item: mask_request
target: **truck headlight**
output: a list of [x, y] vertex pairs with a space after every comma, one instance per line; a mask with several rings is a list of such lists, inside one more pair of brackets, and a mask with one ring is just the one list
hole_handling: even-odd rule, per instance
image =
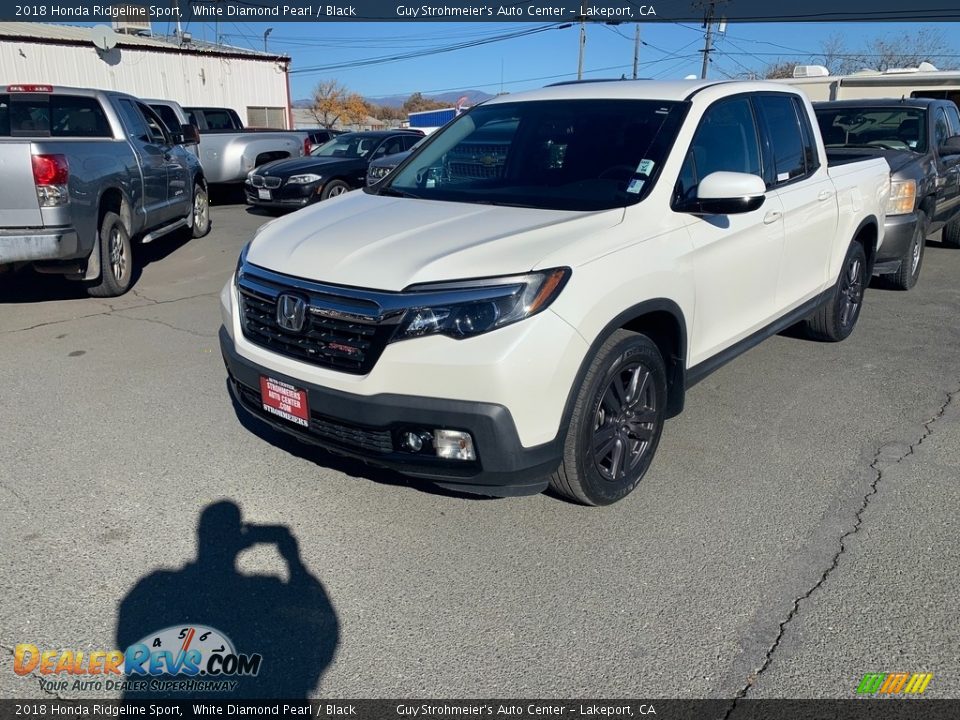
[[307, 184], [316, 182], [321, 180], [322, 176], [312, 173], [307, 173], [309, 174], [296, 175], [289, 177], [287, 181], [288, 184]]
[[405, 292], [422, 294], [427, 302], [407, 310], [392, 341], [437, 334], [462, 339], [478, 335], [532, 316], [547, 308], [560, 293], [572, 273], [569, 268], [556, 268], [522, 275], [458, 282], [418, 285], [408, 288]]
[[896, 215], [902, 215], [912, 213], [915, 207], [917, 186], [915, 180], [905, 180], [901, 181], [892, 181], [886, 212], [887, 216]]

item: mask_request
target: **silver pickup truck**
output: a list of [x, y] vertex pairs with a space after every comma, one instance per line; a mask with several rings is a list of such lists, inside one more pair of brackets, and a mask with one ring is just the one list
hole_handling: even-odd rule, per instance
[[228, 108], [198, 107], [184, 108], [174, 101], [150, 99], [146, 101], [165, 122], [176, 125], [190, 123], [198, 128], [200, 134], [199, 155], [208, 182], [215, 184], [235, 184], [244, 182], [248, 173], [256, 167], [271, 161], [306, 155], [309, 142], [309, 133], [302, 131], [285, 131], [250, 129], [245, 128], [236, 112]]
[[0, 239], [0, 269], [30, 264], [40, 272], [60, 274], [87, 282], [89, 295], [108, 298], [126, 293], [134, 279], [134, 242], [147, 243], [179, 228], [190, 228], [194, 238], [204, 236], [210, 227], [207, 185], [199, 160], [184, 147], [197, 141], [195, 129], [188, 125], [171, 132], [151, 109], [135, 97], [116, 92], [38, 85], [10, 85], [0, 89]]

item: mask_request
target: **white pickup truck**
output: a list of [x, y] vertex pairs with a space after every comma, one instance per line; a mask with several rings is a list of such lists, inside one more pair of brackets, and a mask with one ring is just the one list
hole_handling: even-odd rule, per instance
[[857, 321], [872, 263], [882, 239], [889, 189], [889, 166], [880, 158], [829, 167], [810, 101], [793, 88], [769, 83], [613, 81], [561, 85], [497, 98], [476, 107], [434, 135], [382, 182], [265, 224], [242, 252], [235, 274], [223, 289], [221, 344], [234, 398], [245, 410], [305, 441], [453, 489], [500, 496], [539, 492], [550, 486], [568, 498], [594, 506], [615, 502], [633, 491], [650, 466], [666, 419], [682, 411], [686, 389], [763, 339], [800, 321], [814, 338], [837, 342], [849, 336]]

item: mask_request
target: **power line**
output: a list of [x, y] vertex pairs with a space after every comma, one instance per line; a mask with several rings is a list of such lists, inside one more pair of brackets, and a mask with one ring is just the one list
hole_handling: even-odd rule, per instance
[[454, 44], [387, 56], [380, 56], [358, 60], [304, 67], [291, 70], [291, 74], [305, 74], [347, 69], [420, 58], [432, 55], [452, 52], [458, 50], [476, 47], [497, 42], [524, 37], [541, 33], [545, 31], [569, 27], [569, 24], [551, 23], [551, 24], [534, 27], [486, 38], [462, 42]]

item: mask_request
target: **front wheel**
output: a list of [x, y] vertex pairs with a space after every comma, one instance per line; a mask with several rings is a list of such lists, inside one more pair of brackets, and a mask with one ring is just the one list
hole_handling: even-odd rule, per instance
[[900, 266], [897, 272], [884, 277], [893, 288], [906, 291], [914, 287], [919, 277], [925, 247], [926, 237], [928, 233], [928, 221], [926, 215], [923, 211], [919, 211], [912, 238], [900, 259]]
[[960, 217], [947, 223], [944, 227], [942, 234], [942, 243], [946, 246], [952, 248], [960, 248]]
[[806, 319], [805, 323], [808, 334], [815, 339], [833, 342], [842, 341], [851, 334], [858, 320], [863, 300], [867, 260], [863, 246], [854, 240], [849, 247], [842, 266], [840, 276], [828, 301]]
[[331, 180], [323, 189], [321, 195], [321, 200], [325, 200], [329, 198], [344, 194], [350, 191], [351, 187], [346, 182], [339, 180]]
[[564, 441], [562, 463], [550, 480], [551, 489], [567, 498], [588, 505], [609, 505], [625, 497], [637, 486], [649, 467], [657, 448], [663, 427], [667, 400], [666, 370], [659, 349], [647, 336], [618, 329], [601, 345], [578, 390], [570, 422]]
[[210, 221], [209, 200], [209, 195], [205, 186], [198, 181], [194, 186], [192, 216], [193, 214], [192, 233], [192, 238], [201, 238], [209, 233], [211, 225]]

